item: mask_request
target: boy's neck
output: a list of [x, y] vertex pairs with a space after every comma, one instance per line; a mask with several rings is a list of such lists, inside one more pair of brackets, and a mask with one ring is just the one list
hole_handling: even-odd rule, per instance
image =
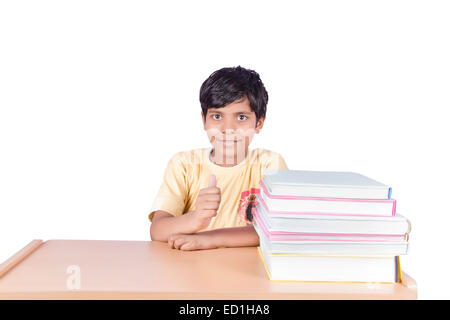
[[242, 155], [238, 157], [238, 154], [235, 152], [233, 155], [229, 156], [225, 153], [222, 154], [219, 152], [216, 153], [214, 147], [210, 153], [209, 158], [214, 164], [215, 164], [222, 167], [232, 167], [237, 165], [246, 160], [248, 153], [248, 149], [249, 148], [245, 149], [245, 154], [244, 156]]

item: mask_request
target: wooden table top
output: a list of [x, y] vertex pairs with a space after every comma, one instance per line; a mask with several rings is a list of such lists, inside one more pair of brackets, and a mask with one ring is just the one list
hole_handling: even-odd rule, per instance
[[224, 248], [210, 250], [184, 251], [169, 248], [167, 243], [152, 241], [67, 240], [34, 240], [0, 266], [0, 299], [201, 299], [262, 300], [271, 299], [417, 299], [417, 289], [415, 281], [403, 271], [401, 283], [392, 284], [384, 283], [347, 283], [283, 281], [269, 281], [256, 247]]

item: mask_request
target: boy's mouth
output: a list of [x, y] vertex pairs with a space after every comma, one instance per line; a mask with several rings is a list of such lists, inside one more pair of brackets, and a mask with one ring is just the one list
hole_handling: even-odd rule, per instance
[[221, 143], [230, 144], [236, 143], [242, 141], [242, 139], [219, 139], [218, 137], [217, 141]]

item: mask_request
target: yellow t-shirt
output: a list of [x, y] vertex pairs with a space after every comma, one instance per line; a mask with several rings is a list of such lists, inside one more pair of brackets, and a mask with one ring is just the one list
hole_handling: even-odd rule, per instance
[[259, 188], [259, 183], [263, 176], [263, 169], [271, 169], [288, 170], [287, 166], [284, 160], [278, 153], [259, 148], [253, 150], [249, 149], [246, 159], [232, 167], [223, 167], [213, 163], [210, 159], [211, 148], [201, 148], [187, 151], [178, 152], [170, 159], [164, 174], [163, 180], [149, 216], [150, 221], [152, 221], [154, 212], [158, 210], [163, 210], [175, 216], [179, 216], [183, 214], [194, 210], [197, 196], [201, 189], [208, 187], [209, 178], [212, 173], [216, 176], [217, 187], [221, 189], [221, 201], [216, 217], [212, 218], [209, 226], [200, 231], [231, 227], [243, 226], [247, 224], [238, 213], [241, 193], [252, 188]]

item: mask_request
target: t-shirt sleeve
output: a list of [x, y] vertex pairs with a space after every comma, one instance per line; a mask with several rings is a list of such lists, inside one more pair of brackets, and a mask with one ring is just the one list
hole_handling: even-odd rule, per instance
[[155, 212], [159, 210], [165, 211], [175, 216], [181, 216], [184, 212], [185, 206], [187, 199], [188, 192], [186, 174], [186, 166], [183, 162], [179, 154], [175, 154], [169, 161], [164, 174], [162, 183], [154, 201], [151, 211], [148, 216], [150, 221], [152, 221]]
[[288, 170], [287, 164], [286, 163], [283, 157], [279, 154], [275, 152], [272, 152], [266, 164], [265, 169], [284, 170]]

